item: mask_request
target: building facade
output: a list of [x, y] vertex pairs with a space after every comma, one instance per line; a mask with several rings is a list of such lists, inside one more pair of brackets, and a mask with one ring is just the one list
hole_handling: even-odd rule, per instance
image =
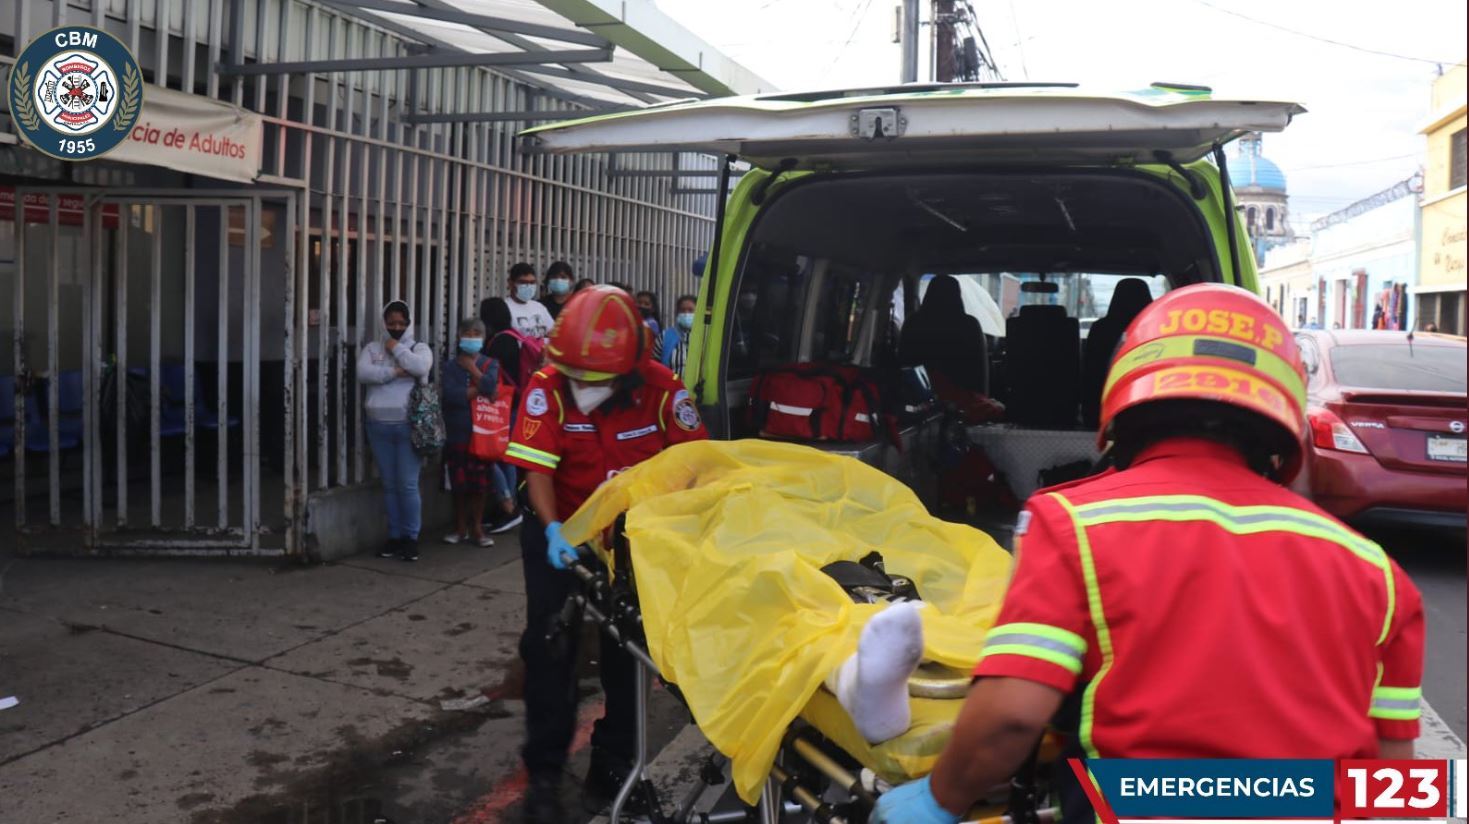
[[1349, 329], [1410, 329], [1411, 289], [1416, 273], [1415, 219], [1419, 181], [1415, 176], [1313, 222], [1309, 237], [1267, 249], [1259, 280], [1267, 300], [1292, 326]]
[[[662, 15], [651, 0], [578, 0], [575, 22], [552, 10], [569, 4], [500, 0], [406, 4], [328, 0], [21, 0], [0, 5], [0, 51], [18, 56], [34, 36], [74, 23], [104, 29], [124, 42], [141, 66], [144, 102], [138, 124], [115, 153], [83, 164], [52, 160], [18, 139], [9, 111], [0, 120], [0, 491], [0, 512], [27, 551], [340, 555], [376, 543], [384, 532], [353, 366], [360, 347], [380, 334], [379, 307], [398, 297], [412, 305], [418, 337], [444, 354], [458, 318], [476, 315], [482, 298], [503, 294], [509, 265], [567, 260], [579, 276], [674, 294], [695, 290], [690, 265], [712, 238], [714, 158], [681, 153], [549, 157], [522, 152], [516, 134], [530, 124], [682, 98], [769, 90], [767, 85]], [[443, 496], [426, 496], [426, 523], [444, 510]], [[23, 67], [0, 56], [4, 84]]]
[[1318, 287], [1316, 315], [1323, 328], [1360, 329], [1409, 329], [1409, 290], [1415, 279], [1414, 229], [1418, 180], [1411, 178], [1311, 223], [1311, 267]]
[[1305, 328], [1320, 316], [1316, 309], [1318, 285], [1311, 268], [1311, 244], [1309, 238], [1300, 238], [1289, 244], [1278, 246], [1266, 252], [1259, 273], [1260, 285], [1266, 301], [1294, 328]]
[[1450, 69], [1433, 82], [1430, 120], [1421, 131], [1426, 137], [1420, 240], [1419, 265], [1414, 293], [1419, 326], [1432, 323], [1441, 331], [1458, 335], [1466, 334], [1466, 204], [1466, 67], [1461, 64]]

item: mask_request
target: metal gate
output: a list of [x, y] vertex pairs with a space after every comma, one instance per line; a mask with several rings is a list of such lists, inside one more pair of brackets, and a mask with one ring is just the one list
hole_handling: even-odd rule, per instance
[[[291, 471], [293, 428], [283, 425], [268, 454], [280, 453], [276, 472], [264, 472], [261, 429], [262, 328], [279, 329], [269, 342], [282, 353], [281, 408], [269, 410], [279, 421], [291, 422], [292, 305], [295, 298], [296, 196], [294, 192], [57, 190], [17, 190], [14, 213], [14, 401], [13, 504], [16, 527], [26, 548], [33, 551], [124, 550], [165, 552], [274, 554], [286, 551], [294, 490]], [[262, 295], [262, 260], [269, 256], [269, 295]], [[80, 215], [68, 221], [66, 205], [75, 205]]]

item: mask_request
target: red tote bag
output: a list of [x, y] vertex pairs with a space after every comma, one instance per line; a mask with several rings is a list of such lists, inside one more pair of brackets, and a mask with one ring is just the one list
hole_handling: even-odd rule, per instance
[[472, 412], [472, 431], [469, 447], [470, 454], [481, 461], [494, 462], [503, 458], [509, 446], [513, 399], [515, 392], [515, 386], [505, 379], [502, 372], [498, 385], [495, 399], [491, 400], [482, 395], [475, 396]]

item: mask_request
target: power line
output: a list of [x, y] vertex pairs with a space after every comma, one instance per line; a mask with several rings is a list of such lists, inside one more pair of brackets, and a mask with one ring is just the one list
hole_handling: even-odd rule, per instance
[[1370, 48], [1331, 39], [1249, 16], [1236, 11], [1219, 6], [1205, 0], [1194, 0], [1194, 2], [1219, 12], [1226, 14], [1260, 25], [1286, 32], [1298, 36], [1366, 53], [1441, 66], [1448, 65], [1461, 66], [1465, 63], [1436, 60], [1407, 55]]
[[1346, 167], [1379, 163], [1405, 159], [1416, 157], [1417, 153], [1406, 154], [1365, 160], [1291, 168], [1292, 172]]
[[1023, 75], [1026, 81], [1030, 80], [1025, 54], [1025, 50], [1024, 45], [1025, 39], [1019, 28], [1018, 19], [1015, 10], [1014, 0], [1009, 0], [1009, 9], [1015, 34], [1017, 39], [1016, 44], [1019, 50], [1019, 54]]
[[871, 6], [872, 0], [866, 0], [861, 8], [856, 12], [854, 24], [846, 39], [829, 66], [826, 73], [829, 73], [831, 69], [842, 56], [851, 44], [865, 19], [865, 17]]

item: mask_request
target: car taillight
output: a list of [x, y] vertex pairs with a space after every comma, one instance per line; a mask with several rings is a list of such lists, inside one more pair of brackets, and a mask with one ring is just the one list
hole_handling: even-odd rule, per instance
[[1313, 436], [1313, 443], [1318, 448], [1357, 453], [1367, 454], [1368, 450], [1346, 424], [1331, 411], [1323, 409], [1310, 411], [1308, 415]]

